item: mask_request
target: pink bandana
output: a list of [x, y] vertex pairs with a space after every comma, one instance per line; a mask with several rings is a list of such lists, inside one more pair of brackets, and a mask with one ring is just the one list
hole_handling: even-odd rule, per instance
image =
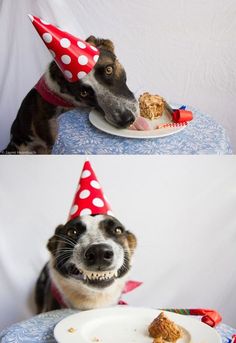
[[[62, 308], [68, 308], [68, 307], [64, 301], [62, 296], [60, 292], [56, 286], [52, 281], [51, 283], [51, 292], [53, 297], [59, 304]], [[125, 294], [130, 292], [135, 289], [141, 285], [142, 285], [142, 282], [134, 281], [127, 281], [122, 292], [122, 294]], [[122, 300], [119, 300], [118, 304], [121, 305], [127, 305], [127, 303]]]
[[57, 94], [50, 89], [49, 88], [46, 83], [45, 81], [45, 77], [43, 75], [38, 82], [34, 87], [44, 100], [51, 104], [55, 106], [59, 106], [67, 108], [74, 108], [75, 106], [71, 103], [69, 101], [65, 100], [62, 98]]

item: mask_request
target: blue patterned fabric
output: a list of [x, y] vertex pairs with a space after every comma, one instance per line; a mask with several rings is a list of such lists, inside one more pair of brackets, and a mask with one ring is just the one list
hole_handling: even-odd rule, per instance
[[[25, 342], [34, 343], [54, 343], [56, 342], [53, 336], [53, 329], [57, 323], [68, 315], [78, 312], [74, 310], [65, 309], [67, 310], [59, 310], [41, 314], [19, 324], [15, 324], [4, 330], [0, 334], [0, 343], [20, 343]], [[223, 343], [229, 343], [233, 334], [236, 334], [236, 330], [224, 324], [220, 324], [216, 329], [221, 336]]]
[[60, 116], [59, 121], [59, 132], [58, 137], [53, 149], [53, 154], [118, 154], [141, 154], [145, 155], [156, 154], [179, 155], [194, 154], [232, 154], [230, 143], [224, 128], [217, 123], [208, 115], [200, 113], [198, 110], [190, 107], [186, 108], [193, 111], [194, 119], [185, 129], [178, 133], [170, 136], [153, 139], [135, 139], [119, 137], [108, 134], [97, 129], [90, 123], [88, 117], [89, 111], [72, 110]]

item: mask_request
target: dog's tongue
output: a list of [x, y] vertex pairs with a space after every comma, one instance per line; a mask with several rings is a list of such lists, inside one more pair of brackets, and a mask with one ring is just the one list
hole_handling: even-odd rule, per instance
[[140, 116], [138, 117], [137, 117], [135, 121], [129, 128], [130, 130], [147, 131], [152, 129], [149, 122], [144, 118]]

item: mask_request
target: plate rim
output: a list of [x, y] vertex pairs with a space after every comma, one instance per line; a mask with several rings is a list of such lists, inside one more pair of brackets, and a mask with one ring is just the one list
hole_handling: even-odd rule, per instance
[[80, 311], [76, 313], [68, 315], [57, 323], [53, 331], [54, 337], [58, 343], [64, 343], [64, 341], [60, 339], [57, 335], [57, 330], [59, 330], [62, 323], [72, 317], [76, 317], [81, 315], [93, 313], [100, 312], [105, 312], [114, 311], [121, 311], [121, 309], [128, 311], [146, 311], [155, 312], [154, 316], [160, 314], [160, 312], [163, 312], [172, 317], [176, 317], [179, 318], [181, 317], [187, 320], [190, 324], [192, 323], [195, 325], [199, 325], [206, 330], [212, 334], [215, 334], [218, 339], [215, 343], [222, 343], [222, 339], [219, 333], [211, 327], [199, 321], [195, 318], [180, 314], [173, 312], [158, 309], [145, 307], [126, 306], [122, 305], [116, 305], [116, 306], [104, 308], [93, 309], [85, 311]]
[[[147, 135], [147, 132], [151, 132], [153, 133], [157, 131], [161, 132], [162, 129], [156, 130], [140, 131], [124, 129], [117, 129], [111, 125], [106, 121], [102, 118], [102, 114], [97, 110], [96, 109], [92, 109], [89, 113], [89, 120], [91, 124], [99, 130], [113, 136], [121, 137], [131, 139], [158, 139], [170, 136], [171, 135], [176, 134], [180, 132], [185, 129], [188, 125], [184, 126], [166, 129], [163, 129], [163, 134], [153, 135], [151, 136]], [[101, 128], [101, 126], [97, 124], [96, 120], [102, 124], [104, 124], [105, 128]], [[131, 135], [135, 133], [138, 135], [134, 136]], [[166, 131], [169, 130], [168, 132]]]

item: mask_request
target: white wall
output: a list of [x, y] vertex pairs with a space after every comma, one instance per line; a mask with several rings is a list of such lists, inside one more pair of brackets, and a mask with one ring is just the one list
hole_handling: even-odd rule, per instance
[[138, 94], [144, 90], [160, 94], [173, 102], [189, 104], [212, 116], [226, 128], [236, 151], [236, 126], [235, 105], [236, 83], [236, 0], [177, 0], [173, 1], [149, 0], [85, 0], [37, 0], [2, 0], [0, 10], [0, 149], [8, 143], [10, 126], [16, 114], [18, 108], [23, 98], [43, 72], [50, 59], [49, 54], [26, 16], [29, 12], [42, 17], [69, 30], [73, 33], [85, 37], [92, 34], [113, 39], [116, 46], [117, 54], [127, 70], [130, 87]]
[[[129, 303], [137, 306], [190, 308], [199, 307], [218, 309], [223, 316], [223, 321], [236, 327], [235, 311], [236, 305], [235, 291], [236, 287], [236, 215], [235, 211], [236, 195], [235, 177], [236, 173], [236, 158], [222, 157], [144, 157], [101, 156], [90, 158], [92, 164], [116, 215], [125, 225], [137, 235], [139, 243], [131, 278], [145, 282], [143, 286], [126, 297]], [[1, 277], [0, 288], [0, 327], [32, 316], [32, 292], [36, 278], [48, 257], [46, 243], [57, 225], [65, 222], [76, 187], [83, 163], [84, 157], [25, 157], [2, 157], [0, 172], [0, 273]]]

